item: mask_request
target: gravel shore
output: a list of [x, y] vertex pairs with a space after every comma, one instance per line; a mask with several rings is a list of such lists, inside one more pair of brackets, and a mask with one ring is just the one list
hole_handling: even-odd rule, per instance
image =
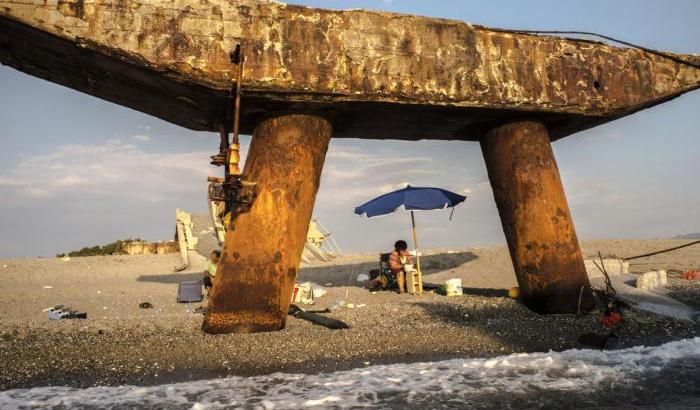
[[[454, 250], [436, 250], [426, 257], [426, 282], [438, 282], [446, 277], [462, 277], [466, 290], [465, 296], [447, 297], [431, 293], [417, 296], [367, 292], [354, 277], [374, 266], [375, 255], [349, 255], [329, 264], [319, 264], [302, 269], [301, 278], [327, 286], [328, 293], [308, 309], [324, 309], [344, 300], [345, 304], [327, 315], [350, 324], [347, 330], [330, 330], [290, 316], [285, 331], [258, 334], [206, 335], [200, 331], [202, 316], [193, 312], [196, 305], [177, 304], [174, 300], [179, 279], [198, 276], [196, 270], [177, 274], [170, 272], [178, 260], [176, 255], [90, 257], [62, 261], [58, 259], [0, 260], [1, 291], [6, 297], [0, 304], [0, 389], [53, 385], [84, 387], [98, 385], [147, 385], [225, 376], [265, 374], [279, 371], [316, 373], [383, 363], [424, 361], [458, 357], [486, 357], [518, 352], [576, 349], [579, 335], [602, 329], [595, 314], [538, 316], [505, 295], [505, 289], [515, 283], [505, 247]], [[700, 335], [700, 326], [639, 311], [627, 311], [617, 331], [619, 338], [610, 340], [610, 348], [651, 345]], [[88, 312], [88, 320], [49, 321], [42, 309], [59, 302]], [[696, 266], [699, 250], [688, 250], [673, 260], [674, 268]], [[658, 249], [673, 241], [630, 241], [629, 251], [645, 252], [646, 248]], [[683, 283], [684, 290], [697, 299], [700, 289], [696, 284]], [[154, 309], [138, 309], [139, 302], [151, 302]], [[613, 253], [622, 242], [617, 241], [606, 248]], [[593, 243], [599, 250], [602, 242]]]

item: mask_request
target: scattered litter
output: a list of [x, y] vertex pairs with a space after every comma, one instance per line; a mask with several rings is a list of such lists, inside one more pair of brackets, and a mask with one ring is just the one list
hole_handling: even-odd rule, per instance
[[622, 317], [620, 313], [616, 311], [612, 311], [614, 312], [607, 313], [599, 318], [599, 320], [603, 326], [610, 328], [612, 328], [616, 325], [622, 321]]
[[48, 310], [48, 318], [52, 320], [69, 319], [87, 319], [87, 313], [83, 312], [79, 312], [72, 310], [68, 308], [64, 308], [61, 304], [53, 307]]
[[184, 280], [179, 283], [178, 287], [177, 302], [180, 303], [198, 302], [202, 301], [203, 297], [202, 290], [202, 280]]
[[362, 273], [358, 275], [356, 279], [358, 283], [359, 282], [363, 282], [368, 281], [370, 280], [370, 276], [368, 274]]
[[331, 312], [332, 311], [336, 310], [345, 306], [345, 301], [343, 300], [338, 300], [340, 301], [336, 301], [330, 308]]
[[668, 282], [667, 276], [667, 272], [664, 270], [654, 271], [646, 272], [636, 279], [635, 286], [636, 288], [645, 289], [651, 289], [666, 286]]
[[327, 309], [319, 310], [306, 310], [306, 312], [313, 313], [331, 313], [331, 309], [329, 308], [325, 308]]
[[371, 364], [370, 363], [369, 361], [365, 361], [364, 364], [365, 365], [367, 366]]
[[352, 303], [348, 303], [346, 306], [351, 309], [355, 308], [355, 305]]
[[139, 308], [144, 309], [149, 309], [153, 308], [153, 305], [149, 302], [143, 302], [139, 304]]
[[67, 256], [63, 256], [61, 259], [62, 261], [66, 261], [66, 262], [71, 260], [71, 258], [70, 257], [66, 255]]
[[685, 272], [681, 275], [681, 279], [686, 280], [696, 280], [700, 279], [700, 272], [692, 269]]
[[103, 293], [99, 290], [95, 293], [99, 294]]
[[109, 308], [105, 306], [104, 308], [103, 306], [103, 310], [105, 310]]
[[334, 284], [330, 282], [327, 283], [325, 283], [324, 286], [331, 286]]
[[311, 282], [307, 282], [300, 284], [295, 284], [292, 297], [292, 303], [313, 304], [314, 302], [314, 292]]
[[303, 319], [322, 326], [332, 329], [345, 329], [350, 327], [347, 324], [339, 320], [330, 318], [314, 313], [306, 311], [297, 305], [291, 304], [289, 310], [288, 314], [301, 319]]
[[46, 308], [41, 311], [43, 312], [47, 312], [51, 310], [56, 310], [60, 309], [64, 307], [63, 305], [55, 305]]
[[323, 287], [319, 285], [314, 283], [310, 283], [313, 293], [314, 300], [315, 298], [319, 298], [323, 296], [327, 293], [327, 290]]
[[42, 288], [46, 289], [51, 289], [54, 287], [47, 285]]
[[454, 278], [446, 281], [446, 288], [445, 286], [447, 296], [457, 296], [463, 294], [462, 282], [460, 278]]
[[366, 307], [368, 305], [364, 304], [359, 304], [355, 306], [358, 308]]

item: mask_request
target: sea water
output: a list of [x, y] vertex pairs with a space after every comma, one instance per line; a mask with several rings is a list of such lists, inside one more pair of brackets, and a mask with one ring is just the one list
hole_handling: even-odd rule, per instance
[[638, 347], [614, 351], [574, 350], [559, 352], [519, 354], [483, 359], [457, 359], [435, 362], [370, 366], [352, 370], [321, 374], [291, 374], [279, 373], [255, 377], [234, 377], [147, 387], [130, 386], [85, 388], [49, 387], [0, 391], [0, 409], [58, 408], [100, 409], [105, 408], [167, 409], [211, 409], [234, 408], [262, 409], [336, 408], [437, 409], [470, 409], [631, 408], [700, 409], [700, 337], [652, 347]]

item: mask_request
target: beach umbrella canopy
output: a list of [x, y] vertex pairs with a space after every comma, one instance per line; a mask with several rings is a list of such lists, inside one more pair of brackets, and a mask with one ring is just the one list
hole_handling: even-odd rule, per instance
[[[430, 187], [413, 187], [409, 185], [402, 189], [385, 194], [369, 201], [355, 208], [355, 214], [360, 215], [365, 215], [369, 218], [395, 212], [401, 208], [411, 211], [412, 230], [418, 271], [420, 276], [420, 260], [418, 250], [418, 243], [414, 212], [416, 210], [427, 210], [444, 209], [449, 207], [453, 207], [465, 201], [467, 197], [440, 188]], [[420, 285], [420, 292], [422, 292], [422, 285]]]
[[385, 194], [355, 208], [355, 213], [359, 215], [365, 214], [367, 217], [371, 217], [383, 215], [395, 212], [402, 207], [406, 210], [428, 210], [443, 209], [449, 207], [453, 207], [465, 201], [466, 197], [440, 188], [430, 187], [413, 187], [409, 185], [405, 188]]

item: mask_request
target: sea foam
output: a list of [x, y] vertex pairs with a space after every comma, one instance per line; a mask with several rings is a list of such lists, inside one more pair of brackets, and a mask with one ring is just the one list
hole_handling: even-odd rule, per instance
[[574, 350], [559, 352], [520, 354], [481, 359], [457, 359], [435, 362], [370, 366], [364, 368], [331, 373], [306, 375], [278, 373], [248, 378], [234, 377], [147, 387], [128, 386], [87, 388], [49, 387], [0, 391], [0, 409], [60, 408], [140, 408], [197, 409], [246, 408], [255, 409], [346, 408], [376, 407], [385, 408], [505, 408], [599, 407], [696, 408], [700, 406], [700, 337], [652, 347], [638, 347], [614, 351]]

